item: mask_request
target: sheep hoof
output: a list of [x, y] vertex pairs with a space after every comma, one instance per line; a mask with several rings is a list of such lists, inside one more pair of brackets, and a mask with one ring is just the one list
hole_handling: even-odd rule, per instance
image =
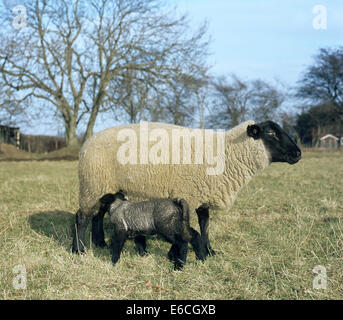
[[105, 241], [100, 241], [102, 242], [94, 243], [95, 246], [102, 248], [108, 248], [108, 247]]
[[147, 256], [148, 254], [149, 253], [145, 250], [140, 250], [139, 253], [139, 255], [143, 257], [143, 256]]
[[211, 248], [207, 248], [207, 254], [210, 256], [215, 256], [216, 254], [216, 252]]
[[84, 250], [80, 250], [72, 248], [72, 253], [83, 255], [85, 254], [85, 251]]
[[181, 271], [183, 269], [183, 265], [174, 265], [174, 271]]
[[112, 257], [112, 264], [114, 265], [118, 262], [119, 258], [118, 256], [114, 256], [116, 257]]
[[205, 261], [207, 256], [207, 252], [201, 252], [196, 253], [196, 260], [199, 260], [203, 262]]
[[178, 259], [177, 261], [174, 261], [174, 271], [181, 271], [183, 269], [185, 262]]
[[215, 256], [216, 254], [216, 252], [209, 246], [205, 246], [206, 254], [206, 255], [212, 257], [210, 256]]

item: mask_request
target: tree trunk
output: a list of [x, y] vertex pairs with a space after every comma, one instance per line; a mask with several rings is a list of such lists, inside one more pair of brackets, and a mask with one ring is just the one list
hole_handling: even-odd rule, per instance
[[204, 108], [202, 104], [200, 104], [200, 111], [199, 109], [200, 117], [200, 128], [203, 129], [205, 128], [204, 111]]
[[79, 145], [79, 142], [76, 133], [76, 119], [72, 119], [71, 121], [65, 123], [65, 133], [66, 145], [67, 147], [71, 146], [75, 146]]
[[90, 117], [87, 124], [86, 132], [83, 138], [83, 142], [84, 142], [93, 135], [93, 131], [96, 120], [98, 113], [99, 107], [96, 107], [94, 106], [91, 113]]

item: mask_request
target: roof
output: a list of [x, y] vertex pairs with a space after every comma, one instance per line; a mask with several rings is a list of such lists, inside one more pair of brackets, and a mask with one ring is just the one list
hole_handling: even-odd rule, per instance
[[0, 128], [6, 128], [13, 129], [17, 130], [21, 128], [17, 127], [13, 127], [4, 125], [0, 125]]
[[320, 138], [321, 141], [326, 139], [331, 138], [335, 139], [337, 141], [340, 139], [335, 136], [331, 134], [328, 134]]

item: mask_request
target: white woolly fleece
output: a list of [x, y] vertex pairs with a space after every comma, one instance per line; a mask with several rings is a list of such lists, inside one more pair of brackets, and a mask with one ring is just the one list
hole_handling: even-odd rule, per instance
[[[118, 149], [126, 142], [118, 141], [118, 133], [123, 133], [123, 129], [129, 129], [137, 135], [139, 147], [140, 125], [136, 124], [109, 128], [94, 135], [86, 142], [80, 152], [79, 169], [80, 193], [79, 201], [81, 210], [87, 215], [97, 215], [98, 203], [99, 198], [107, 193], [115, 193], [121, 189], [126, 193], [131, 201], [140, 201], [152, 198], [184, 198], [193, 210], [206, 203], [212, 209], [226, 210], [231, 207], [242, 187], [246, 185], [257, 172], [269, 166], [270, 162], [269, 155], [261, 139], [255, 140], [247, 135], [247, 126], [253, 124], [253, 121], [247, 121], [226, 132], [225, 133], [225, 159], [221, 159], [225, 165], [222, 174], [209, 175], [207, 170], [210, 166], [206, 163], [197, 164], [172, 164], [153, 164], [149, 162], [145, 164], [121, 164], [118, 160]], [[160, 123], [145, 123], [150, 133], [155, 129], [164, 129], [171, 138], [173, 129], [179, 129], [183, 127]], [[192, 159], [196, 158], [194, 143], [192, 143]], [[218, 133], [213, 131], [213, 138], [215, 142]], [[148, 146], [158, 145], [156, 140]], [[172, 154], [172, 142], [168, 146]], [[214, 155], [218, 151], [215, 144]], [[138, 156], [136, 160], [140, 161], [138, 149]], [[200, 131], [203, 129], [191, 129]]]

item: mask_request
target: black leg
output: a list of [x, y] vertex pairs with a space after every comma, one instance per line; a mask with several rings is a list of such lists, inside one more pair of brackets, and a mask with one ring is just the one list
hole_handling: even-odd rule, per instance
[[138, 251], [140, 256], [143, 256], [147, 254], [146, 247], [146, 237], [144, 236], [138, 235], [140, 236], [136, 236], [134, 240], [136, 245], [136, 247]]
[[114, 264], [119, 260], [121, 252], [123, 248], [125, 242], [127, 238], [127, 236], [124, 232], [120, 231], [114, 230], [114, 234], [112, 240], [112, 263]]
[[201, 237], [205, 246], [208, 255], [213, 255], [215, 254], [214, 250], [211, 247], [210, 242], [208, 236], [209, 216], [209, 208], [205, 206], [202, 206], [195, 210], [198, 216], [198, 220], [200, 228], [201, 233]]
[[172, 245], [168, 253], [168, 259], [173, 262], [175, 261], [176, 254], [175, 250], [176, 252], [176, 248], [177, 249], [175, 244], [172, 244]]
[[104, 239], [104, 234], [103, 221], [106, 210], [107, 209], [102, 206], [101, 206], [97, 215], [92, 218], [92, 241], [96, 246], [101, 247], [107, 247], [106, 243]]
[[190, 232], [192, 237], [190, 241], [191, 244], [195, 253], [197, 259], [203, 261], [205, 260], [207, 255], [207, 251], [205, 247], [202, 239], [200, 235], [195, 229], [191, 228], [190, 227]]
[[80, 208], [76, 214], [76, 221], [74, 230], [73, 241], [72, 252], [79, 253], [84, 253], [84, 246], [85, 232], [87, 228], [90, 219], [88, 215], [83, 214]]
[[180, 241], [175, 244], [175, 253], [174, 270], [181, 270], [186, 262], [188, 249], [188, 242], [186, 241]]

